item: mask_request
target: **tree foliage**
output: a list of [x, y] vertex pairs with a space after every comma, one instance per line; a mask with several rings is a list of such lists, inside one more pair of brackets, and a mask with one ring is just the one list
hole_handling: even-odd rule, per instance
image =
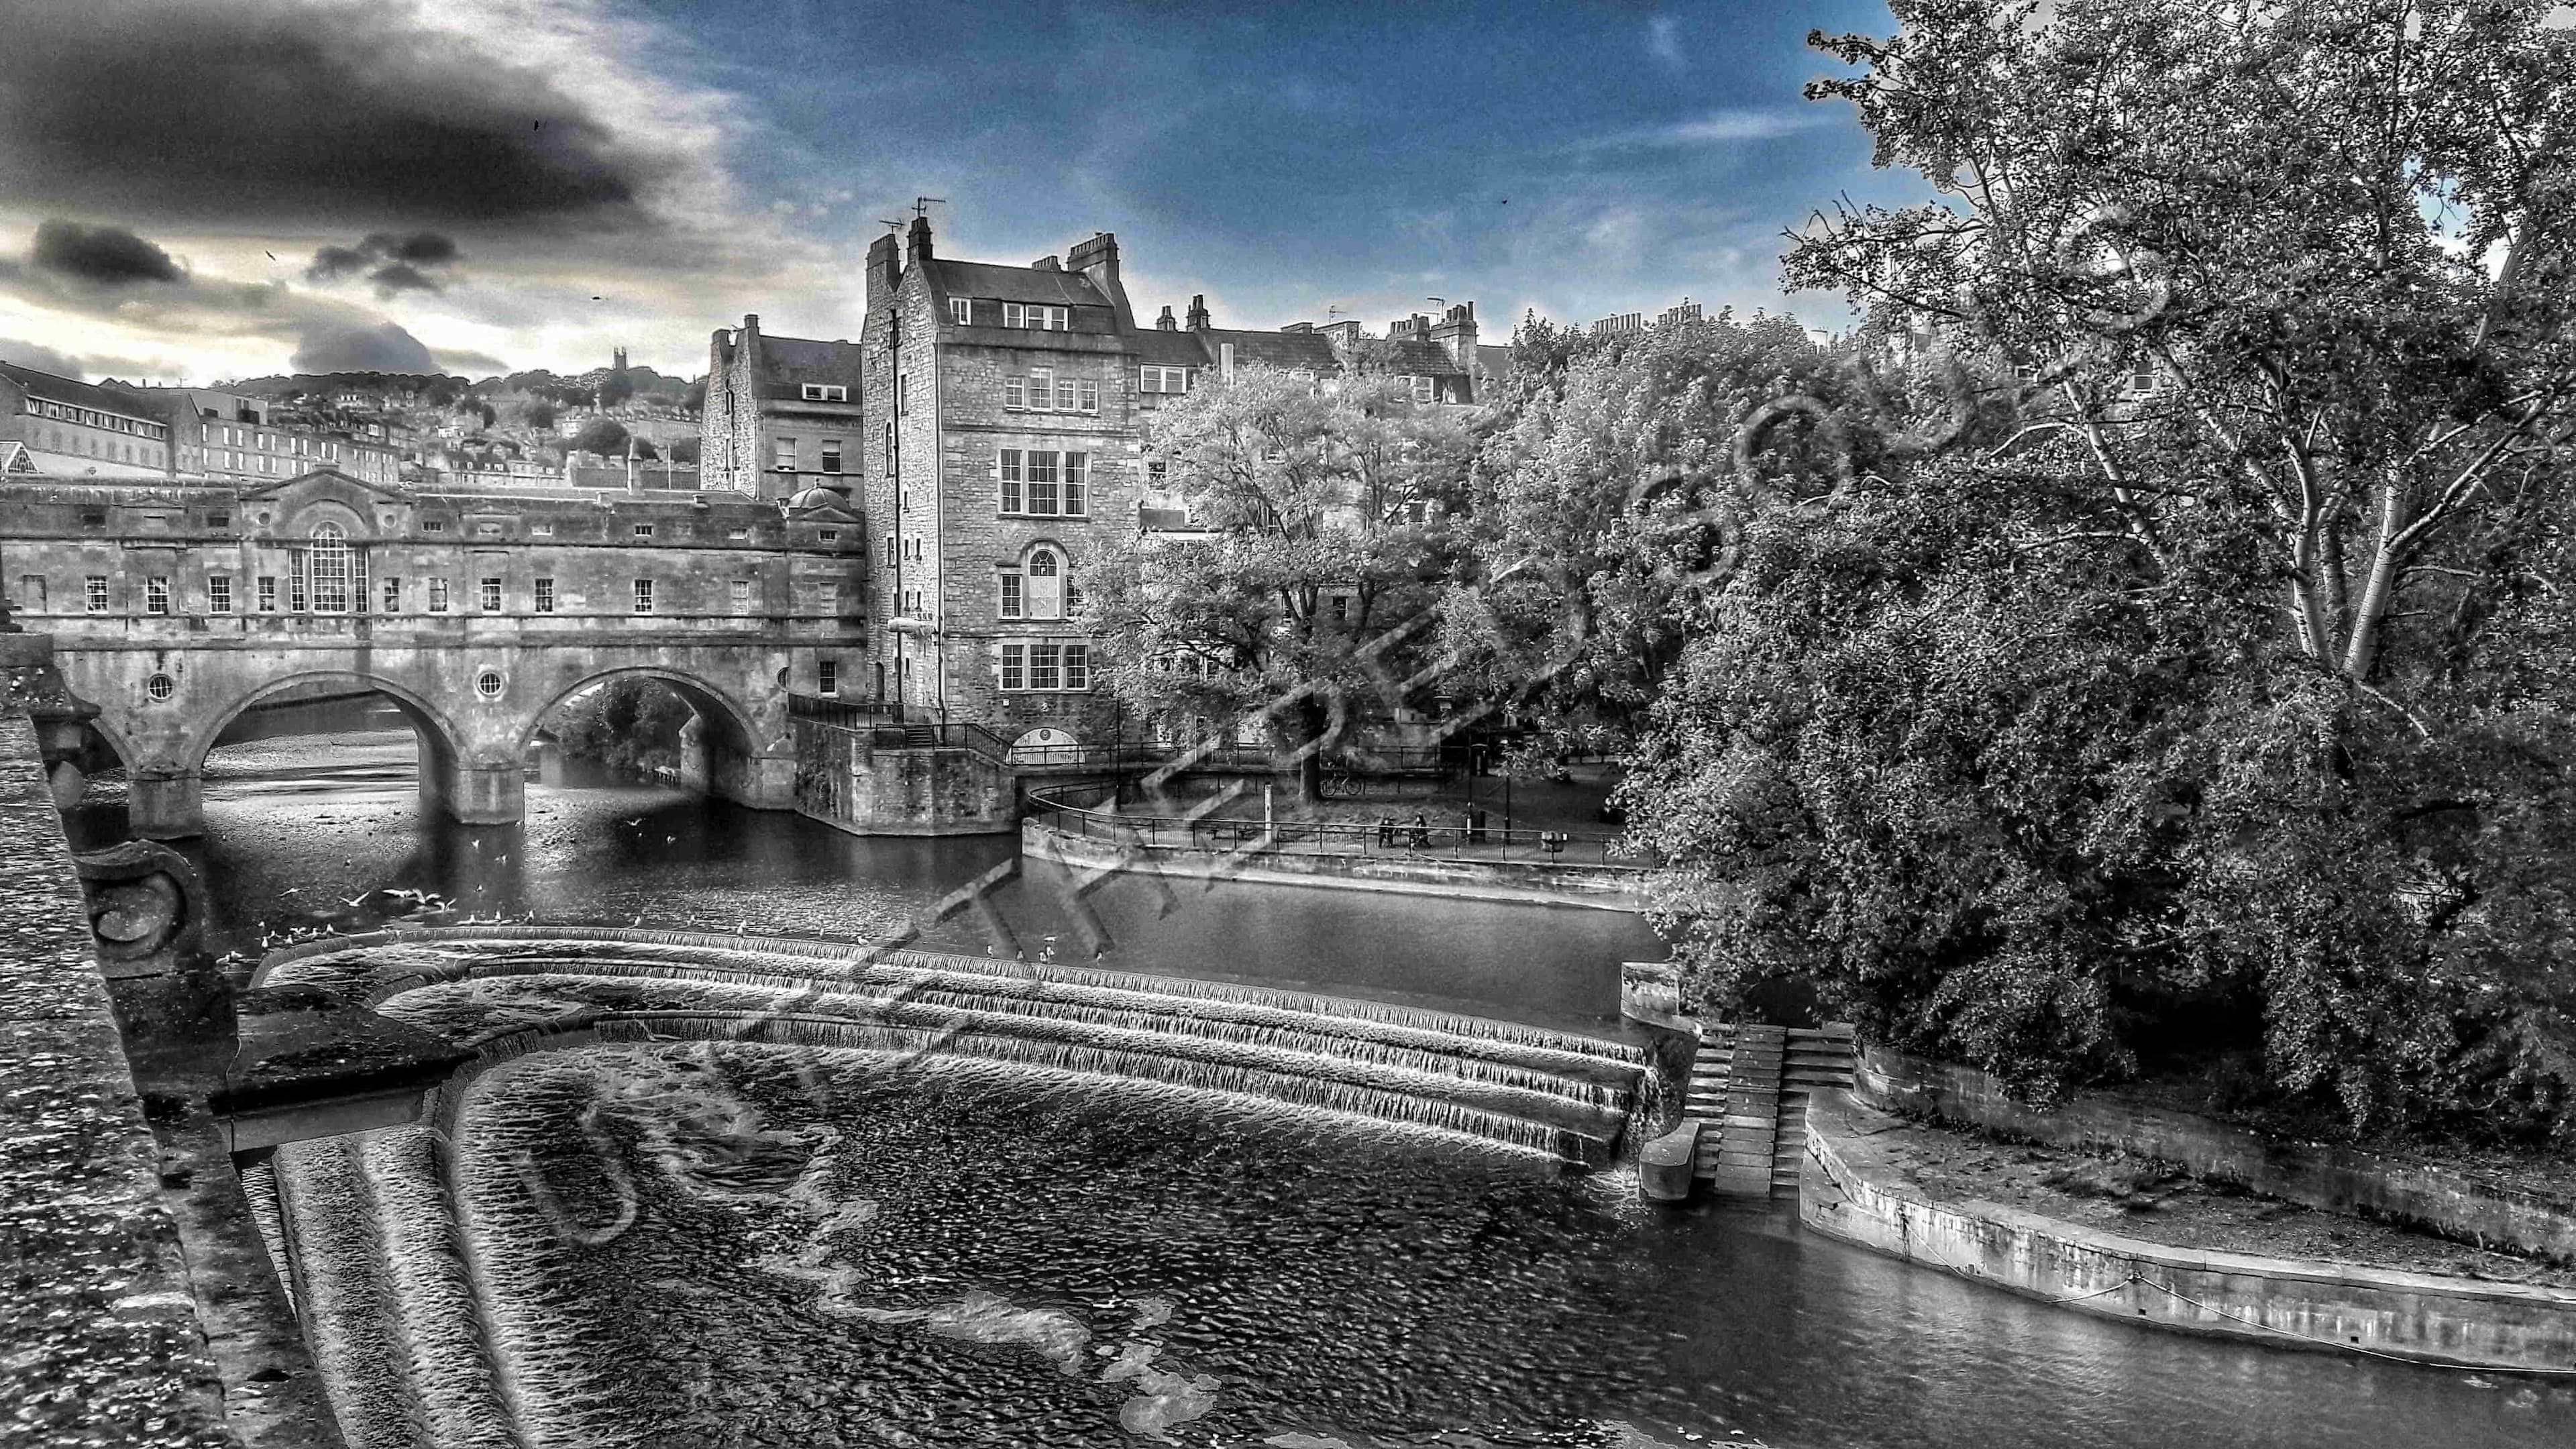
[[1414, 404], [1406, 383], [1362, 362], [1331, 384], [1255, 364], [1165, 404], [1147, 423], [1146, 442], [1199, 529], [1186, 533], [1138, 536], [1083, 564], [1081, 578], [1103, 646], [1104, 680], [1139, 712], [1172, 720], [1264, 718], [1301, 760], [1301, 791], [1317, 799], [1324, 756], [1351, 744], [1354, 710], [1382, 721], [1415, 719], [1419, 703], [1400, 686], [1435, 634], [1427, 624], [1455, 553], [1451, 517], [1463, 503], [1470, 443], [1464, 424], [1439, 406]]
[[2541, 27], [2542, 3], [2203, 5], [2176, 0], [1896, 0], [1897, 36], [1819, 40], [1864, 73], [1815, 88], [1856, 103], [1885, 163], [1921, 171], [1936, 202], [1819, 217], [1788, 259], [1793, 284], [1843, 288], [1865, 309], [1873, 351], [1910, 361], [1902, 386], [1817, 403], [1849, 459], [1819, 499], [1763, 492], [1744, 515], [1735, 568], [1693, 633], [1627, 790], [1640, 833], [1672, 859], [1658, 901], [1708, 1000], [1732, 1002], [1770, 981], [1803, 982], [1892, 1041], [1980, 1062], [2033, 1091], [2241, 1033], [2277, 1090], [2333, 1105], [2352, 1127], [2409, 1122], [2568, 1132], [2576, 1077], [2576, 812], [2571, 812], [2568, 618], [2576, 180], [2568, 159], [2576, 36]]
[[601, 417], [583, 424], [571, 440], [569, 446], [572, 451], [604, 455], [620, 455], [626, 450], [630, 435], [625, 427], [612, 419]]

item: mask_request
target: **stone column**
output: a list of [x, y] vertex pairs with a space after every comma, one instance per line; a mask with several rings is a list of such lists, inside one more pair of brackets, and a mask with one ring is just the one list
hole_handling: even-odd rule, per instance
[[160, 840], [192, 838], [203, 834], [202, 774], [192, 771], [137, 771], [130, 776], [128, 795], [129, 827], [134, 834], [145, 839]]
[[524, 766], [515, 761], [504, 764], [451, 762], [434, 751], [425, 751], [421, 775], [421, 794], [424, 807], [441, 810], [460, 823], [470, 825], [519, 823], [524, 813]]

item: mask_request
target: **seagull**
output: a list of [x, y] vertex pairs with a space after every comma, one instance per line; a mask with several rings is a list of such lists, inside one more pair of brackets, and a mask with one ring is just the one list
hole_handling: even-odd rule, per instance
[[344, 898], [344, 903], [352, 908], [362, 906], [375, 892], [369, 891], [356, 898]]
[[665, 843], [667, 844], [676, 842], [676, 835], [665, 835]]
[[624, 823], [629, 826], [640, 826], [643, 822], [644, 817], [639, 816], [626, 819]]
[[290, 887], [285, 889], [280, 893], [283, 895], [292, 895], [299, 894], [302, 888]]

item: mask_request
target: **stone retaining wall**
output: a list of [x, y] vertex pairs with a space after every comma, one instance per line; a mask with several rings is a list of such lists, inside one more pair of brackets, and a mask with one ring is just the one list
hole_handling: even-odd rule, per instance
[[1911, 1184], [1905, 1160], [1871, 1135], [1896, 1121], [1837, 1092], [1821, 1094], [1810, 1104], [1800, 1199], [1801, 1221], [1820, 1233], [2094, 1315], [2287, 1346], [2358, 1351], [2412, 1360], [2513, 1371], [2576, 1371], [2576, 1292], [2360, 1268], [2326, 1262], [2202, 1251], [2143, 1242], [1981, 1201], [1935, 1201]]
[[2319, 1209], [2365, 1215], [2479, 1246], [2506, 1247], [2563, 1262], [2576, 1262], [2576, 1202], [2565, 1196], [2343, 1146], [2281, 1140], [2114, 1093], [2089, 1094], [2048, 1112], [2012, 1100], [1992, 1077], [1972, 1068], [1942, 1064], [1873, 1046], [1864, 1053], [1856, 1077], [1860, 1098], [1871, 1105], [1937, 1116], [2007, 1135], [2065, 1148], [2120, 1151], [2177, 1164], [2193, 1175]]
[[207, 1351], [176, 1229], [160, 1199], [159, 1150], [143, 1117], [92, 950], [87, 911], [39, 757], [33, 725], [5, 694], [21, 670], [39, 665], [41, 636], [0, 635], [0, 1205], [0, 1234], [12, 1259], [11, 1282], [0, 1298], [0, 1393], [9, 1441], [67, 1445], [226, 1446], [222, 1384]]
[[1372, 856], [1282, 851], [1230, 855], [1165, 845], [1124, 845], [1049, 828], [1038, 817], [1022, 821], [1023, 852], [1030, 856], [1088, 868], [1155, 870], [1190, 878], [1215, 873], [1228, 880], [1512, 902], [1566, 905], [1629, 912], [1642, 911], [1641, 872], [1631, 868], [1467, 860], [1415, 855]]

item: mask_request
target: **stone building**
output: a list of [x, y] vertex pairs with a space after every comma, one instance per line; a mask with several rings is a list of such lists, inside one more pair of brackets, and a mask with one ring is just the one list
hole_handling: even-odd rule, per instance
[[168, 402], [132, 389], [86, 383], [0, 362], [0, 474], [42, 474], [113, 479], [169, 478], [176, 470], [180, 441], [173, 436], [174, 410]]
[[1339, 373], [1365, 341], [1375, 365], [1407, 377], [1423, 402], [1473, 404], [1482, 370], [1472, 302], [1398, 321], [1385, 339], [1362, 339], [1357, 322], [1267, 330], [1217, 328], [1201, 297], [1177, 320], [1167, 306], [1151, 325], [1138, 325], [1122, 281], [1117, 240], [1104, 232], [1021, 267], [938, 257], [927, 218], [914, 218], [903, 237], [878, 237], [867, 256], [859, 406], [866, 438], [859, 507], [873, 535], [868, 696], [909, 714], [982, 724], [1008, 739], [1091, 743], [1116, 737], [1120, 712], [1094, 676], [1092, 641], [1077, 628], [1082, 563], [1108, 540], [1167, 519], [1141, 439], [1145, 414], [1201, 382], [1257, 363], [1326, 379]]
[[698, 423], [702, 486], [781, 501], [817, 486], [847, 489], [860, 444], [861, 347], [855, 343], [762, 335], [757, 314], [747, 315], [739, 328], [717, 330], [711, 342], [706, 393]]

